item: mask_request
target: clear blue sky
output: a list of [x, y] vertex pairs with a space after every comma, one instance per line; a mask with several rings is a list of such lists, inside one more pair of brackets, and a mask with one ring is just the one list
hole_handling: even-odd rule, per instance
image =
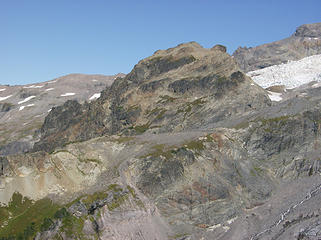
[[254, 46], [284, 38], [292, 34], [299, 25], [306, 23], [321, 22], [321, 0], [219, 0], [161, 0], [157, 1], [147, 0], [110, 1], [106, 0], [0, 0], [0, 84], [24, 84], [45, 81], [70, 73], [96, 73], [109, 75], [121, 72], [128, 73], [139, 60], [152, 54], [157, 50], [172, 47], [183, 42], [196, 41], [205, 47], [211, 47], [217, 43], [227, 46], [230, 54], [239, 46]]

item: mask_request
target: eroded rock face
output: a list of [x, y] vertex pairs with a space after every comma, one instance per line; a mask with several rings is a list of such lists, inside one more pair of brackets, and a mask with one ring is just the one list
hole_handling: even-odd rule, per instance
[[[178, 45], [177, 47], [158, 51], [152, 56], [140, 61], [126, 77], [116, 79], [110, 88], [103, 92], [101, 98], [93, 103], [77, 107], [73, 110], [67, 103], [61, 108], [67, 108], [72, 119], [72, 124], [65, 122], [59, 127], [52, 124], [56, 120], [66, 118], [63, 111], [53, 110], [46, 119], [41, 131], [41, 141], [35, 145], [35, 150], [51, 150], [55, 147], [67, 142], [87, 139], [96, 136], [120, 133], [128, 135], [134, 135], [146, 132], [175, 132], [223, 122], [227, 117], [230, 119], [237, 115], [263, 107], [271, 104], [265, 92], [257, 86], [243, 73], [239, 69], [236, 63], [225, 51], [223, 46], [217, 46], [211, 49], [205, 49], [195, 42]], [[247, 91], [250, 87], [252, 91]]]
[[239, 47], [233, 54], [234, 58], [238, 63], [241, 69], [246, 72], [252, 71], [263, 68], [278, 64], [285, 63], [292, 60], [298, 60], [311, 55], [321, 54], [321, 23], [316, 23], [312, 24], [306, 24], [301, 26], [297, 28], [296, 32], [290, 37], [282, 40], [270, 43], [251, 48], [243, 47], [245, 48]]

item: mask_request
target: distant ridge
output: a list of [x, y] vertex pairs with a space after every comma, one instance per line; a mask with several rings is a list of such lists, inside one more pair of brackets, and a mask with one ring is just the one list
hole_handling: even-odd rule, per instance
[[315, 23], [311, 24], [305, 24], [297, 28], [295, 32], [291, 37], [278, 41], [261, 45], [260, 46], [247, 48], [248, 47], [239, 47], [233, 54], [234, 57], [243, 71], [248, 72], [278, 64], [285, 63], [290, 60], [298, 60], [311, 55], [321, 54], [321, 23]]

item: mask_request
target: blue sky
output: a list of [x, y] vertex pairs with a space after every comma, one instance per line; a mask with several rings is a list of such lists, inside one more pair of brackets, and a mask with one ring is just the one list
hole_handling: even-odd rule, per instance
[[216, 44], [222, 44], [228, 47], [229, 54], [233, 52], [238, 46], [254, 46], [288, 37], [294, 32], [297, 26], [306, 23], [321, 22], [321, 0], [271, 0], [267, 1], [253, 0], [197, 0], [128, 1], [88, 0], [0, 0], [0, 84], [22, 84], [46, 81], [70, 73], [94, 73], [110, 75], [122, 72], [127, 74], [139, 60], [153, 54], [156, 50], [169, 48], [183, 42], [196, 41], [205, 47], [211, 47]]

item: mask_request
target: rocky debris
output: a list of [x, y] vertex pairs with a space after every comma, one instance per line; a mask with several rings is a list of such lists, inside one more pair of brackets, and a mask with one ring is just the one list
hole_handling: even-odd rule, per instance
[[302, 58], [318, 54], [321, 54], [321, 23], [316, 23], [312, 24], [306, 24], [301, 26], [297, 28], [296, 32], [290, 37], [282, 40], [270, 43], [251, 48], [244, 47], [239, 47], [233, 54], [234, 58], [238, 63], [241, 69], [246, 72], [252, 71], [279, 64], [286, 63], [289, 61], [293, 61], [302, 59]]

